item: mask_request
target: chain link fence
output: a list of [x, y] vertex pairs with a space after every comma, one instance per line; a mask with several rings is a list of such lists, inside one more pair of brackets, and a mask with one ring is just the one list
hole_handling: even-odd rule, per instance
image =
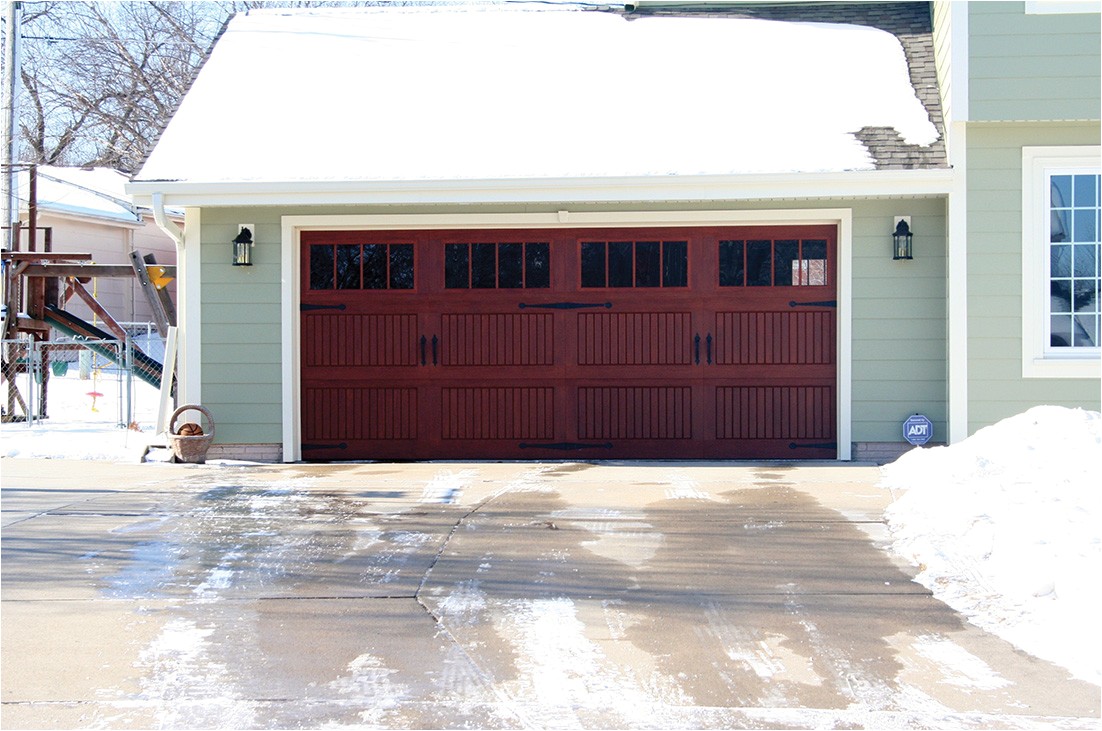
[[137, 348], [160, 363], [164, 360], [164, 344], [154, 327], [147, 323], [123, 323], [128, 335], [126, 340], [84, 340], [74, 337], [42, 342], [26, 339], [0, 341], [2, 357], [2, 381], [0, 385], [0, 402], [3, 423], [60, 423], [77, 422], [128, 427], [144, 421], [150, 427], [155, 419], [159, 396], [157, 389], [135, 377]]

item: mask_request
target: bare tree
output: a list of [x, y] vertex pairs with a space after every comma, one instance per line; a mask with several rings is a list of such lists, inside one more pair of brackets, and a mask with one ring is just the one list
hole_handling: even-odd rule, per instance
[[143, 158], [147, 147], [169, 118], [203, 60], [205, 52], [232, 8], [226, 3], [146, 2], [47, 2], [37, 14], [24, 22], [25, 56], [22, 71], [24, 92], [20, 125], [25, 152], [30, 161], [49, 164], [96, 164], [132, 172]]

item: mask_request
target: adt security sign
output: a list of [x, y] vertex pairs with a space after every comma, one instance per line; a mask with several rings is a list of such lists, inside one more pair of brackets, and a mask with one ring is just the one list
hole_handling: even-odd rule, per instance
[[905, 419], [903, 432], [905, 438], [911, 445], [920, 446], [926, 443], [932, 438], [933, 430], [933, 424], [925, 415], [915, 414]]

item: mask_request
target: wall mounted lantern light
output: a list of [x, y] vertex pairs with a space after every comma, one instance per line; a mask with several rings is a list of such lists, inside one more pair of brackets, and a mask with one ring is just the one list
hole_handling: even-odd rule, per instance
[[235, 266], [252, 266], [251, 251], [254, 244], [252, 231], [253, 227], [247, 224], [239, 224], [239, 234], [232, 241], [232, 264]]
[[913, 260], [912, 251], [913, 236], [910, 226], [910, 216], [895, 216], [895, 228], [892, 235], [893, 243], [893, 260]]

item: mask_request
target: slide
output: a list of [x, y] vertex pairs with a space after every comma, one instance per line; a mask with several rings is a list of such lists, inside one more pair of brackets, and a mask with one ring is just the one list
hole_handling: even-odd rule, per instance
[[[118, 338], [71, 314], [55, 306], [47, 305], [44, 318], [51, 326], [79, 341], [114, 341], [118, 342]], [[162, 365], [132, 345], [134, 375], [158, 389], [160, 388], [162, 376]], [[84, 346], [121, 366], [125, 366], [125, 351], [122, 345], [118, 347], [108, 346], [95, 342], [83, 342]]]

